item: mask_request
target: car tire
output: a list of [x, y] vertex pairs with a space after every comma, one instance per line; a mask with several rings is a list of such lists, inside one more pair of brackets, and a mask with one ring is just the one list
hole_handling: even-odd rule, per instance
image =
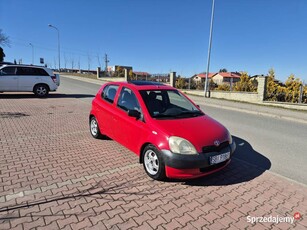
[[145, 171], [150, 178], [157, 180], [165, 180], [166, 178], [165, 168], [165, 164], [161, 154], [159, 150], [154, 146], [152, 145], [147, 145], [144, 149], [142, 155], [143, 159], [142, 160]]
[[101, 134], [99, 126], [97, 120], [93, 115], [90, 119], [89, 126], [91, 135], [96, 139], [101, 139], [105, 136]]
[[36, 96], [41, 97], [46, 97], [48, 95], [49, 91], [49, 87], [47, 85], [43, 84], [39, 84], [35, 86], [33, 91]]

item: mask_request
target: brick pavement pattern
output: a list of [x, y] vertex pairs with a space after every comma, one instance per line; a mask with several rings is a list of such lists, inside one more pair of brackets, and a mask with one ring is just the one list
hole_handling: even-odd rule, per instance
[[[91, 103], [80, 99], [53, 95], [45, 99], [37, 99], [31, 94], [8, 94], [0, 96], [0, 229], [199, 229], [307, 229], [307, 191], [306, 187], [236, 159], [225, 169], [215, 174], [196, 180], [159, 182], [151, 180], [145, 173], [136, 155], [112, 140], [97, 140], [91, 137], [88, 127], [88, 117]], [[247, 216], [256, 217], [292, 217], [298, 211], [302, 216], [292, 223], [251, 223], [247, 221]]]

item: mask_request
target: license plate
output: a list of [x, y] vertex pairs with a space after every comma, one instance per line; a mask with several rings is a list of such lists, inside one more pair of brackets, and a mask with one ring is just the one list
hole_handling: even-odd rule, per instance
[[225, 161], [229, 159], [230, 157], [230, 152], [226, 152], [226, 153], [221, 154], [210, 157], [210, 163], [211, 165], [220, 163]]

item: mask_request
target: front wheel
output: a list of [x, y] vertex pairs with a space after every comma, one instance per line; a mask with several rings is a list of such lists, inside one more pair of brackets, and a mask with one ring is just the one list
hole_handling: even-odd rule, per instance
[[152, 145], [147, 145], [149, 146], [146, 146], [143, 152], [143, 165], [147, 175], [153, 179], [158, 180], [164, 180], [166, 177], [165, 168], [165, 164], [160, 152], [156, 147]]
[[93, 137], [97, 139], [102, 139], [103, 137], [103, 136], [100, 131], [98, 124], [98, 123], [95, 117], [91, 117], [90, 122], [90, 132]]

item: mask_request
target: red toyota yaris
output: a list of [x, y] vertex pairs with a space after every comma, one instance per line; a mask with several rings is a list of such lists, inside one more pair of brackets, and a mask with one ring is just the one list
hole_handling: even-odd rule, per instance
[[103, 85], [92, 102], [92, 107], [89, 118], [90, 132], [94, 138], [101, 138], [105, 135], [120, 143], [138, 155], [140, 163], [143, 163], [146, 173], [152, 178], [158, 180], [162, 180], [166, 177], [171, 178], [194, 178], [202, 176], [218, 171], [228, 164], [232, 155], [235, 151], [236, 145], [227, 129], [222, 125], [204, 113], [189, 99], [175, 88], [158, 83], [142, 81], [130, 81], [132, 82], [108, 83]]

